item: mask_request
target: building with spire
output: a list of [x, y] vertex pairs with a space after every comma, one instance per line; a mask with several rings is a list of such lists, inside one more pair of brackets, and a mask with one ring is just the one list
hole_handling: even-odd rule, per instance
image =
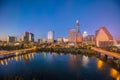
[[79, 22], [80, 21], [76, 20], [76, 44], [78, 44], [82, 43], [82, 37], [79, 26]]
[[79, 32], [79, 22], [80, 21], [76, 20], [76, 32]]
[[73, 43], [76, 47], [77, 45], [82, 43], [82, 36], [79, 29], [80, 29], [79, 26], [79, 21], [77, 19], [76, 24], [76, 29], [69, 29], [68, 34], [68, 41], [70, 44], [71, 42], [73, 46]]

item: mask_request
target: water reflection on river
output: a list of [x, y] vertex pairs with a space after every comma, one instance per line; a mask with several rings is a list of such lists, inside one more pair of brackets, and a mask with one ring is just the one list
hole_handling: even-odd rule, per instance
[[90, 57], [85, 55], [79, 54], [76, 55], [72, 54], [65, 54], [59, 53], [61, 54], [54, 53], [50, 53], [42, 52], [40, 53], [31, 53], [17, 56], [8, 58], [6, 59], [0, 60], [0, 80], [54, 80], [52, 79], [57, 80], [120, 80], [120, 75], [119, 71], [118, 71], [101, 60], [96, 58], [97, 57]]

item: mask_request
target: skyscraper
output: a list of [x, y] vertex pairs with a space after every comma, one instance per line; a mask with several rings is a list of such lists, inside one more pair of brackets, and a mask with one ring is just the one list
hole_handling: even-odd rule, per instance
[[80, 21], [76, 20], [76, 33], [80, 32], [79, 31], [79, 22]]
[[74, 43], [75, 46], [77, 46], [77, 44], [81, 44], [82, 42], [82, 36], [79, 29], [79, 22], [80, 21], [76, 20], [76, 29], [69, 29], [68, 33], [68, 37], [69, 43]]
[[29, 33], [29, 40], [30, 42], [34, 42], [34, 34], [33, 33]]
[[22, 36], [22, 41], [25, 42], [34, 42], [34, 34], [29, 32], [24, 32]]
[[24, 32], [22, 36], [22, 41], [24, 42], [28, 42], [29, 40], [29, 32]]
[[74, 29], [69, 29], [68, 34], [68, 39], [69, 43], [75, 43], [76, 41], [75, 42], [76, 38], [76, 30]]
[[7, 39], [8, 44], [9, 43], [13, 43], [17, 41], [17, 37], [13, 36], [8, 36]]
[[48, 31], [48, 36], [47, 34], [48, 42], [49, 43], [53, 43], [54, 41], [54, 32], [52, 31]]
[[76, 44], [82, 43], [82, 36], [79, 29], [80, 29], [79, 26], [79, 21], [77, 19], [76, 24]]

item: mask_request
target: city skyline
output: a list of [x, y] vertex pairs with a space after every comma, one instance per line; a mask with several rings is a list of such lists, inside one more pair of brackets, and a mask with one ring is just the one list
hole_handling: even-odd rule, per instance
[[107, 80], [120, 80], [120, 22], [120, 0], [0, 0], [0, 80]]
[[[87, 33], [85, 30], [81, 36], [81, 34], [79, 28], [80, 30], [79, 26], [79, 22], [80, 21], [76, 20], [76, 28], [69, 28], [68, 33], [67, 39], [69, 39], [69, 35], [70, 37], [69, 32], [72, 30], [74, 30], [73, 34], [74, 33], [76, 34], [74, 36], [75, 38], [80, 37], [78, 38], [82, 37], [80, 38], [85, 37], [85, 35], [86, 33], [87, 35], [86, 36], [88, 36], [88, 34]], [[59, 38], [67, 38], [65, 36], [59, 37], [59, 36], [55, 38], [54, 37], [54, 31], [50, 30], [47, 32], [45, 33], [47, 33], [46, 36], [46, 37], [39, 38], [35, 39], [35, 41], [38, 41], [40, 39], [44, 39], [48, 40], [53, 38], [53, 40], [57, 40]], [[31, 34], [29, 38], [27, 39], [31, 38], [32, 40], [32, 37], [34, 42], [34, 34], [34, 33], [29, 32], [25, 31], [27, 32], [23, 32], [21, 36], [19, 35], [14, 36], [12, 35], [6, 35], [8, 36], [4, 39], [6, 40], [0, 39], [0, 40], [7, 41], [7, 40], [9, 36], [14, 37], [16, 37], [16, 41], [20, 41], [23, 40], [23, 34], [28, 33], [28, 35]], [[97, 30], [93, 32], [95, 33], [95, 34], [91, 34], [95, 36], [96, 36], [96, 33]], [[102, 26], [98, 28], [104, 28], [102, 27], [107, 28], [105, 26]], [[118, 39], [115, 39], [113, 36], [113, 40], [116, 40]], [[110, 32], [108, 33], [111, 34]], [[81, 38], [80, 40], [82, 40]], [[76, 35], [77, 34], [79, 35]], [[32, 36], [31, 37], [31, 35], [32, 35]], [[112, 36], [113, 35], [111, 35], [111, 36]], [[18, 38], [18, 36], [19, 36], [19, 37]], [[76, 42], [76, 39], [75, 40]]]
[[0, 29], [1, 27], [0, 35], [0, 39], [5, 39], [8, 35], [12, 36], [16, 36], [21, 37], [22, 33], [27, 31], [31, 32], [35, 34], [35, 39], [44, 38], [46, 38], [47, 33], [50, 29], [51, 30], [55, 32], [55, 38], [62, 37], [68, 37], [68, 29], [73, 28], [75, 28], [76, 24], [75, 25], [76, 20], [79, 20], [80, 30], [83, 35], [84, 30], [85, 31], [89, 32], [87, 33], [95, 35], [95, 32], [99, 27], [104, 26], [108, 29], [115, 39], [116, 38], [120, 38], [119, 36], [120, 30], [119, 32], [120, 26], [119, 20], [120, 22], [120, 15], [119, 17], [120, 11], [120, 4], [119, 0], [75, 0], [50, 0], [52, 1], [46, 0], [45, 1], [39, 0], [34, 1], [32, 0], [8, 0], [1, 0], [0, 3], [0, 12], [1, 10], [0, 17]]

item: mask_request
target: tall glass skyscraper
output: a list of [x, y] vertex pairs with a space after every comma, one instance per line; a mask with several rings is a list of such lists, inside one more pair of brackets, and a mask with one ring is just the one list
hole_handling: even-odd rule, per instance
[[75, 43], [76, 37], [76, 30], [74, 29], [69, 29], [68, 33], [68, 37], [69, 43]]
[[29, 32], [24, 32], [22, 36], [22, 41], [25, 42], [34, 42], [34, 34]]
[[76, 20], [76, 33], [80, 32], [79, 31], [79, 22], [80, 21]]
[[48, 38], [48, 43], [50, 43], [54, 42], [54, 32], [52, 31], [48, 31], [47, 40]]

